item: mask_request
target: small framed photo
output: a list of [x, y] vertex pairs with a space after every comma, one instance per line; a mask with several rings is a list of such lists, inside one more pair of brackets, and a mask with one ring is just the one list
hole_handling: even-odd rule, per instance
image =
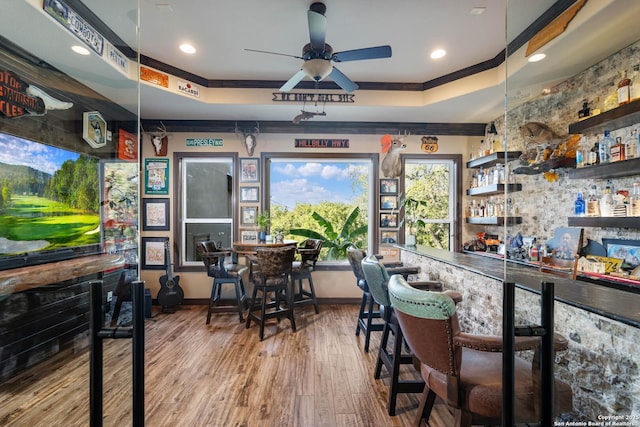
[[398, 214], [396, 213], [381, 213], [380, 216], [380, 227], [383, 228], [394, 228], [398, 226]]
[[254, 158], [240, 158], [240, 182], [260, 182], [259, 167], [259, 160]]
[[385, 179], [380, 179], [380, 194], [395, 195], [399, 194], [398, 193], [398, 179], [389, 179], [383, 178]]
[[251, 206], [249, 207], [241, 207], [241, 225], [257, 225], [257, 218], [258, 206]]
[[394, 244], [398, 243], [398, 231], [396, 230], [385, 230], [381, 231], [381, 238], [380, 243], [384, 245], [390, 244]]
[[257, 243], [258, 241], [258, 233], [257, 231], [249, 230], [244, 230], [246, 231], [241, 231], [241, 242], [244, 243]]
[[145, 194], [150, 194], [167, 195], [169, 192], [169, 159], [157, 159], [145, 159], [144, 169], [145, 185]]
[[397, 209], [398, 205], [398, 196], [394, 195], [384, 195], [380, 196], [380, 210], [390, 210]]
[[141, 267], [142, 269], [157, 270], [163, 270], [167, 268], [166, 250], [166, 246], [168, 243], [168, 238], [164, 237], [142, 237], [141, 244], [142, 242], [141, 254], [142, 262]]
[[143, 206], [143, 231], [166, 231], [170, 230], [170, 221], [169, 198], [142, 198]]
[[240, 202], [259, 202], [259, 187], [255, 186], [256, 187], [252, 186], [253, 187], [241, 187], [240, 190]]

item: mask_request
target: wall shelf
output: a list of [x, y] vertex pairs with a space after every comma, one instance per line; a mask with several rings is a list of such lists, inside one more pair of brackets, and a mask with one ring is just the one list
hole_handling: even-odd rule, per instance
[[518, 159], [521, 154], [521, 151], [510, 151], [506, 152], [503, 151], [499, 152], [495, 152], [486, 156], [480, 157], [467, 162], [466, 167], [469, 168], [490, 167], [499, 164], [503, 164], [509, 161]]
[[506, 223], [510, 225], [517, 224], [522, 224], [522, 217], [467, 217], [465, 221], [469, 224], [486, 225], [504, 225], [506, 218]]
[[480, 187], [470, 188], [465, 191], [468, 196], [489, 195], [497, 195], [505, 193], [505, 187], [508, 192], [517, 191], [521, 191], [522, 187], [522, 184], [494, 184], [486, 186]]
[[588, 166], [581, 168], [571, 169], [567, 172], [570, 179], [599, 178], [613, 178], [631, 176], [640, 174], [640, 158], [635, 158], [627, 160], [610, 163]]
[[621, 228], [640, 228], [640, 217], [633, 217], [629, 216], [623, 217], [589, 217], [586, 216], [582, 217], [568, 217], [568, 226], [589, 227], [596, 227], [600, 228], [604, 227]]
[[640, 122], [640, 100], [636, 100], [600, 114], [569, 125], [569, 134], [599, 133], [608, 130], [613, 130], [629, 126], [634, 124]]

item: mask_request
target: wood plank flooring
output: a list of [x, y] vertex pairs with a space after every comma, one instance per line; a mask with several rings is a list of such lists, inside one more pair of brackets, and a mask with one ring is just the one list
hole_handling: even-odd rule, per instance
[[[147, 426], [247, 426], [339, 427], [344, 426], [410, 426], [414, 422], [419, 394], [401, 394], [398, 399], [396, 417], [389, 417], [386, 410], [389, 377], [385, 369], [380, 380], [372, 378], [381, 332], [374, 332], [369, 354], [363, 351], [364, 337], [354, 335], [358, 306], [342, 304], [338, 305], [322, 305], [318, 315], [309, 307], [296, 311], [297, 333], [292, 333], [288, 319], [270, 323], [265, 327], [265, 339], [260, 343], [256, 324], [247, 330], [238, 320], [237, 314], [214, 314], [210, 325], [205, 324], [206, 306], [184, 306], [172, 314], [157, 313], [145, 323], [145, 417]], [[89, 356], [88, 351], [65, 351], [0, 385], [0, 426], [89, 426]], [[104, 341], [104, 426], [131, 426], [131, 341], [126, 339]], [[445, 406], [438, 402], [429, 424], [433, 427], [445, 427], [453, 424], [453, 419]], [[411, 366], [404, 366], [403, 377], [418, 377]]]

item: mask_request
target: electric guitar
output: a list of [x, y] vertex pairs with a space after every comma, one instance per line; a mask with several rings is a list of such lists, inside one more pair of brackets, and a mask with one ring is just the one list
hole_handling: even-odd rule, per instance
[[184, 299], [184, 292], [179, 284], [180, 276], [174, 276], [172, 272], [172, 265], [170, 255], [169, 241], [165, 242], [165, 258], [167, 262], [166, 274], [161, 276], [159, 279], [161, 287], [158, 293], [157, 298], [163, 312], [172, 313], [176, 311], [177, 307]]

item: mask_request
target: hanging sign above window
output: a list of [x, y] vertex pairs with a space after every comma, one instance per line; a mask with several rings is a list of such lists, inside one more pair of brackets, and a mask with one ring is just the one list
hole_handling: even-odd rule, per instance
[[298, 148], [349, 148], [349, 139], [295, 139], [295, 147]]
[[308, 93], [290, 93], [276, 92], [271, 94], [273, 95], [272, 101], [277, 102], [308, 102], [331, 103], [355, 103], [355, 94], [348, 94]]

